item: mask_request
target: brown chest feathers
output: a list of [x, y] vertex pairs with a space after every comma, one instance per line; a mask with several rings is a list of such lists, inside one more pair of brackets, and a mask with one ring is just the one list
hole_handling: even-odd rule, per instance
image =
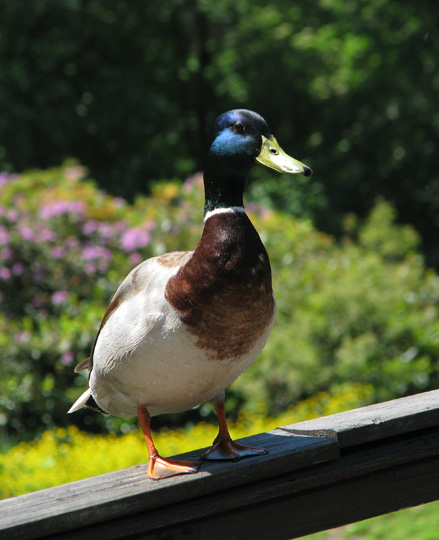
[[268, 255], [256, 231], [245, 213], [220, 213], [209, 218], [206, 222], [202, 237], [191, 259], [168, 282], [165, 293], [166, 300], [181, 314], [181, 320], [188, 326], [188, 330], [198, 338], [197, 346], [210, 351], [212, 360], [238, 357], [248, 352], [270, 324], [274, 313], [274, 302], [271, 280], [271, 270]]

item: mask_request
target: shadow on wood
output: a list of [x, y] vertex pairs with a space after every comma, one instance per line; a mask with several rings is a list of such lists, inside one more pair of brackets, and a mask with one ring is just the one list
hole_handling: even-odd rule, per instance
[[[64, 538], [123, 539], [262, 539], [279, 540], [297, 537], [411, 506], [439, 499], [439, 391], [434, 391], [280, 428], [244, 439], [246, 444], [268, 448], [269, 455], [244, 459], [238, 462], [205, 462], [197, 474], [172, 478], [154, 482], [146, 478], [146, 465], [141, 465], [0, 502], [0, 529], [7, 539]], [[202, 450], [181, 455], [186, 459], [197, 459], [202, 454]]]

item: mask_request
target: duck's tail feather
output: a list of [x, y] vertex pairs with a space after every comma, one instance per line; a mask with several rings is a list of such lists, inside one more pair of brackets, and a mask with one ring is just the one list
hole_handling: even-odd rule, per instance
[[109, 414], [101, 408], [96, 402], [91, 393], [90, 388], [88, 388], [77, 400], [68, 411], [68, 414], [76, 411], [85, 406], [87, 406], [105, 414]]
[[87, 404], [88, 399], [91, 397], [91, 392], [89, 387], [76, 401], [68, 411], [68, 413], [72, 413], [78, 410]]

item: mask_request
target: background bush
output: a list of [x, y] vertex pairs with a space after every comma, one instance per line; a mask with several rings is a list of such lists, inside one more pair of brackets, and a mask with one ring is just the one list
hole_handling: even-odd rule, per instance
[[[0, 420], [4, 441], [27, 440], [48, 428], [76, 423], [80, 428], [95, 431], [109, 429], [120, 433], [131, 429], [130, 422], [84, 410], [68, 417], [65, 412], [86, 387], [87, 373], [73, 374], [73, 365], [89, 355], [101, 319], [114, 291], [132, 267], [146, 257], [176, 249], [193, 249], [201, 235], [203, 195], [201, 175], [192, 176], [182, 186], [175, 183], [158, 183], [150, 197], [140, 197], [132, 204], [101, 192], [90, 180], [83, 179], [84, 170], [74, 163], [61, 168], [16, 175], [2, 174], [0, 186], [0, 335], [2, 374], [0, 378]], [[412, 228], [394, 224], [395, 213], [387, 202], [379, 201], [364, 224], [351, 217], [346, 219], [346, 231], [342, 242], [315, 230], [310, 221], [299, 220], [286, 213], [263, 209], [253, 202], [247, 205], [270, 255], [279, 313], [274, 332], [259, 359], [228, 391], [228, 411], [235, 418], [240, 410], [277, 415], [290, 406], [325, 389], [337, 394], [353, 382], [374, 386], [370, 401], [383, 400], [433, 388], [438, 385], [439, 277], [431, 270], [427, 270], [417, 250], [419, 238]], [[155, 425], [191, 422], [211, 415], [211, 405], [203, 405], [199, 410], [172, 417], [158, 417]]]
[[437, 5], [433, 1], [363, 0], [299, 0], [287, 4], [282, 0], [224, 0], [215, 3], [205, 0], [170, 0], [158, 4], [141, 0], [87, 0], [16, 0], [1, 2], [0, 43], [0, 169], [12, 172], [58, 165], [72, 155], [88, 166], [94, 179], [109, 192], [132, 199], [155, 180], [181, 178], [202, 167], [205, 137], [215, 116], [227, 109], [244, 106], [262, 113], [286, 149], [315, 169], [315, 175], [305, 183], [307, 195], [300, 194], [301, 206], [294, 197], [286, 197], [280, 182], [263, 188], [267, 197], [297, 213], [312, 216], [319, 228], [340, 235], [345, 212], [366, 216], [379, 194], [395, 204], [400, 219], [413, 224], [421, 234], [429, 264], [438, 265], [439, 160], [438, 155], [439, 116], [437, 111], [439, 42]]

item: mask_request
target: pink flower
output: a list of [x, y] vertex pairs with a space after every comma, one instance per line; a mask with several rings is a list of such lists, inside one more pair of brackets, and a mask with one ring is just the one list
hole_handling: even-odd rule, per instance
[[108, 249], [104, 247], [100, 246], [91, 245], [87, 245], [82, 251], [82, 256], [84, 260], [88, 260], [103, 259], [110, 260], [112, 257], [112, 252]]
[[106, 242], [112, 237], [114, 233], [114, 229], [112, 225], [108, 223], [102, 222], [104, 223], [99, 223], [98, 231], [100, 235], [102, 240]]
[[33, 303], [34, 307], [39, 308], [43, 307], [44, 303], [41, 297], [39, 296], [32, 298], [32, 305]]
[[72, 364], [74, 357], [74, 356], [72, 352], [65, 352], [61, 357], [61, 362], [62, 364], [67, 366]]
[[12, 209], [7, 212], [7, 217], [8, 221], [12, 223], [17, 221], [19, 217], [19, 215], [18, 211]]
[[10, 241], [10, 236], [5, 226], [0, 226], [0, 245], [7, 245]]
[[41, 271], [36, 271], [33, 276], [35, 282], [37, 283], [41, 283], [44, 279], [44, 273]]
[[97, 269], [96, 264], [92, 263], [93, 262], [88, 262], [85, 266], [86, 273], [89, 274], [93, 274], [95, 273]]
[[0, 280], [1, 280], [5, 281], [9, 279], [11, 275], [11, 270], [7, 267], [3, 267], [1, 268], [0, 269]]
[[6, 247], [2, 249], [0, 253], [2, 258], [5, 260], [10, 260], [13, 256], [13, 251], [11, 248], [7, 247]]
[[24, 272], [25, 268], [23, 264], [18, 262], [16, 263], [14, 263], [12, 267], [12, 273], [17, 276], [22, 275]]
[[135, 265], [139, 264], [142, 260], [142, 257], [140, 253], [136, 252], [130, 254], [129, 259], [130, 264]]
[[79, 244], [77, 237], [71, 236], [66, 239], [64, 244], [66, 248], [70, 250], [77, 249]]
[[34, 239], [34, 232], [32, 228], [26, 225], [18, 225], [17, 229], [19, 233], [23, 239], [29, 241]]
[[65, 301], [68, 297], [68, 291], [63, 290], [59, 290], [59, 291], [54, 292], [51, 297], [51, 300], [54, 305], [58, 305]]
[[55, 259], [60, 259], [64, 257], [65, 253], [65, 251], [63, 247], [59, 246], [54, 246], [51, 251], [52, 255]]
[[131, 251], [137, 249], [142, 248], [148, 245], [151, 241], [151, 236], [148, 232], [141, 228], [130, 228], [124, 232], [121, 236], [121, 242], [122, 248], [126, 251]]
[[99, 227], [99, 222], [95, 220], [90, 220], [83, 224], [82, 231], [85, 235], [89, 235], [97, 231]]
[[42, 242], [47, 241], [54, 241], [57, 239], [57, 235], [53, 230], [46, 228], [44, 228], [39, 231], [37, 240]]
[[44, 219], [49, 219], [60, 215], [69, 213], [76, 214], [84, 214], [85, 210], [85, 206], [83, 202], [79, 201], [58, 200], [52, 203], [48, 203], [43, 206], [40, 212], [40, 216]]
[[9, 174], [5, 172], [1, 172], [0, 175], [0, 186], [5, 185], [5, 184], [14, 182], [18, 177], [18, 175], [16, 174]]

